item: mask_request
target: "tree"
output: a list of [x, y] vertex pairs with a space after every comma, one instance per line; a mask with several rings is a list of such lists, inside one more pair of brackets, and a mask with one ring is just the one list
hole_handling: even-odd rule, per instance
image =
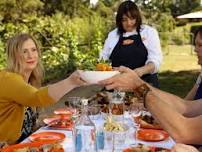
[[200, 8], [200, 0], [174, 0], [174, 1], [170, 6], [171, 11], [173, 16], [176, 17], [176, 16], [184, 14], [189, 13], [198, 8], [199, 6]]
[[44, 8], [45, 14], [46, 14], [50, 15], [55, 13], [59, 11], [62, 12], [67, 15], [71, 18], [78, 16], [85, 16], [93, 12], [90, 11], [90, 0], [42, 0], [44, 4]]
[[1, 18], [4, 22], [9, 21], [14, 21], [19, 19], [25, 14], [31, 14], [36, 12], [42, 8], [44, 3], [39, 0], [1, 0], [0, 3], [0, 14]]

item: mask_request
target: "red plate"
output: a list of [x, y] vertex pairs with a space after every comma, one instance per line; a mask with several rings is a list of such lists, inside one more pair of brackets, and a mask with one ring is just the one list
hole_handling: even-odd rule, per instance
[[169, 137], [168, 133], [162, 130], [146, 129], [142, 129], [138, 130], [137, 134], [137, 138], [144, 141], [155, 141], [153, 142], [158, 141], [162, 141], [168, 138]]
[[[29, 147], [36, 147], [36, 148], [46, 144], [52, 144], [55, 142], [32, 142], [30, 143], [24, 143], [13, 145], [11, 145], [7, 147], [2, 149], [2, 152], [15, 152], [17, 149]], [[54, 149], [49, 152], [64, 152], [64, 149], [62, 148], [58, 149]]]
[[54, 113], [57, 114], [70, 115], [74, 114], [75, 112], [76, 114], [76, 109], [70, 108], [61, 108], [54, 110]]
[[32, 141], [39, 141], [44, 142], [42, 141], [47, 142], [59, 142], [64, 140], [65, 136], [63, 133], [55, 132], [39, 132], [41, 133], [36, 133], [31, 135], [30, 137], [29, 135], [29, 139]]

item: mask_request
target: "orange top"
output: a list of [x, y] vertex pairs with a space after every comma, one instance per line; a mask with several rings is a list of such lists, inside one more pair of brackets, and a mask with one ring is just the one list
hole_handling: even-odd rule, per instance
[[24, 118], [24, 108], [28, 106], [32, 107], [39, 106], [45, 106], [55, 102], [54, 101], [48, 94], [48, 89], [47, 87], [43, 87], [39, 89], [37, 89], [34, 87], [25, 82], [22, 76], [18, 74], [5, 71], [1, 71], [0, 74], [0, 141], [5, 141], [11, 143], [15, 142], [20, 136]]

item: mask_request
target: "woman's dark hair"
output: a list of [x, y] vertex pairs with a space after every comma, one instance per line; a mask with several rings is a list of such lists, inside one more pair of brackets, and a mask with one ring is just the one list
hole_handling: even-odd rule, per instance
[[202, 26], [200, 26], [195, 30], [194, 35], [194, 37], [193, 42], [195, 46], [195, 42], [197, 34], [200, 34], [201, 40], [202, 38]]
[[123, 28], [122, 23], [123, 15], [125, 15], [129, 17], [131, 17], [135, 19], [136, 19], [136, 25], [137, 31], [139, 34], [142, 22], [142, 20], [140, 12], [138, 6], [133, 2], [129, 0], [128, 0], [124, 2], [120, 4], [120, 5], [117, 12], [116, 19], [116, 25], [118, 29], [118, 33], [121, 34], [125, 32], [125, 30]]

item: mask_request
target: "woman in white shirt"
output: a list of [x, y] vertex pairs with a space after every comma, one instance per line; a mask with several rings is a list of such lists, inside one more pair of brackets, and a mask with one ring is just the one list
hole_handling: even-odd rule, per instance
[[158, 33], [155, 29], [147, 25], [143, 25], [141, 15], [139, 10], [137, 6], [134, 2], [130, 1], [126, 1], [121, 3], [118, 9], [116, 18], [116, 22], [117, 28], [110, 32], [105, 42], [104, 47], [100, 54], [100, 58], [102, 58], [105, 60], [111, 60], [113, 67], [124, 66], [128, 67], [135, 70], [138, 75], [144, 80], [156, 87], [158, 87], [158, 82], [157, 73], [160, 66], [162, 60], [162, 56], [160, 42], [159, 38]]

